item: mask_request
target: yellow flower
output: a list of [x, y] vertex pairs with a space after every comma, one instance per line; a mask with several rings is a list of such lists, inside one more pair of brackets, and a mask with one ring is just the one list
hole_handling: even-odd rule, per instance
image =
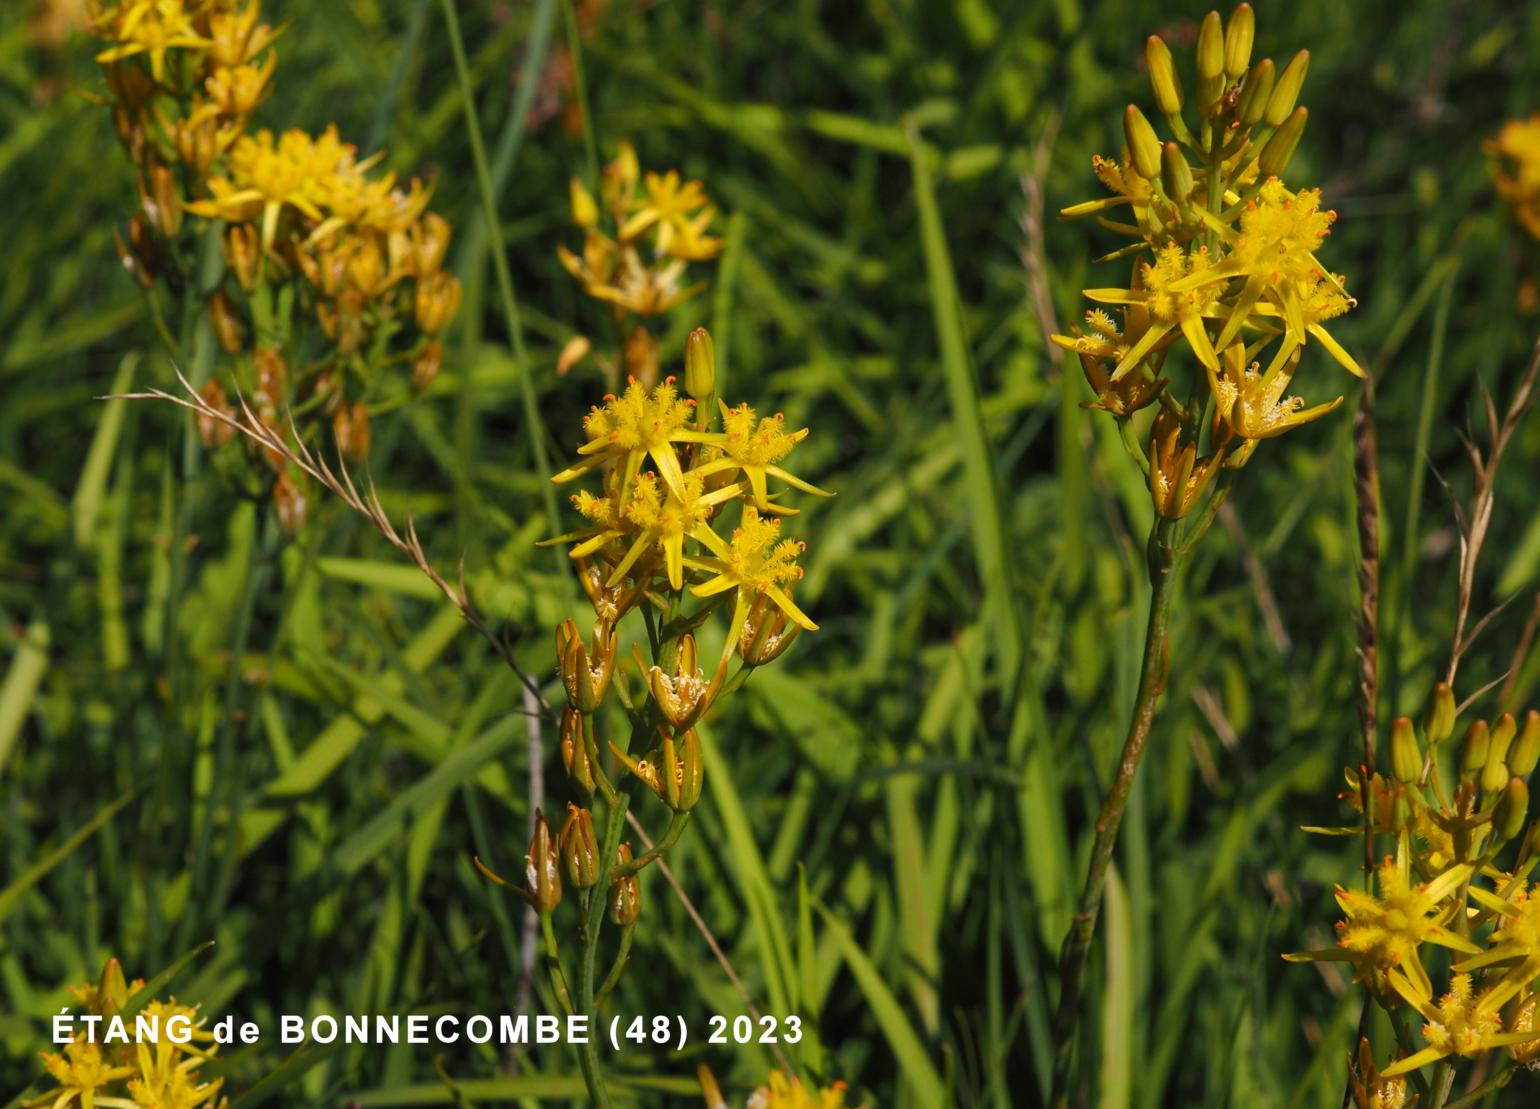
[[1531, 237], [1540, 238], [1540, 112], [1525, 120], [1508, 121], [1486, 148], [1493, 157], [1492, 174], [1497, 190], [1510, 206], [1515, 218]]
[[189, 211], [202, 216], [240, 223], [261, 216], [263, 245], [271, 249], [280, 217], [286, 207], [318, 222], [324, 217], [321, 209], [340, 166], [353, 155], [353, 148], [341, 142], [335, 127], [330, 127], [317, 139], [298, 129], [287, 131], [275, 142], [272, 132], [264, 129], [255, 136], [243, 136], [228, 153], [229, 177], [212, 177], [208, 182], [211, 198], [187, 205]]
[[557, 483], [569, 481], [609, 461], [624, 460], [627, 468], [620, 487], [627, 490], [644, 458], [651, 458], [670, 490], [681, 496], [685, 494], [684, 477], [673, 443], [714, 441], [721, 437], [689, 428], [695, 402], [680, 396], [671, 376], [651, 390], [633, 379], [620, 397], [608, 396], [603, 407], [594, 407], [584, 421], [589, 441], [578, 450], [583, 460], [553, 477]]
[[845, 1083], [837, 1082], [832, 1086], [824, 1089], [810, 1090], [795, 1076], [789, 1078], [778, 1070], [771, 1070], [766, 1083], [755, 1090], [746, 1103], [746, 1109], [845, 1109]]
[[580, 284], [587, 295], [638, 315], [656, 317], [704, 289], [704, 282], [681, 287], [685, 263], [677, 259], [661, 266], [646, 266], [634, 246], [618, 244], [595, 230], [586, 235], [583, 257], [579, 257], [563, 245], [558, 245], [558, 256], [564, 267]]
[[1179, 328], [1204, 366], [1217, 370], [1218, 358], [1203, 323], [1205, 316], [1216, 315], [1217, 290], [1207, 278], [1214, 264], [1205, 246], [1188, 252], [1175, 243], [1168, 243], [1158, 252], [1155, 264], [1142, 263], [1136, 268], [1137, 280], [1130, 289], [1086, 289], [1083, 294], [1094, 301], [1140, 307], [1148, 312], [1151, 323], [1139, 340], [1125, 352], [1113, 372], [1112, 380], [1118, 381], [1131, 370], [1171, 332]]
[[1298, 365], [1301, 347], [1285, 338], [1266, 374], [1260, 372], [1257, 362], [1245, 367], [1246, 348], [1238, 341], [1225, 349], [1222, 373], [1209, 370], [1210, 388], [1216, 404], [1216, 412], [1235, 434], [1251, 440], [1275, 437], [1335, 410], [1344, 401], [1341, 395], [1329, 402], [1306, 409], [1303, 398], [1285, 395]]
[[1457, 903], [1443, 904], [1472, 874], [1471, 866], [1463, 865], [1450, 868], [1431, 882], [1413, 886], [1405, 867], [1387, 857], [1378, 873], [1379, 898], [1363, 891], [1337, 887], [1336, 900], [1347, 917], [1337, 924], [1338, 944], [1360, 964], [1375, 972], [1396, 968], [1426, 994], [1431, 994], [1431, 987], [1418, 955], [1418, 947], [1425, 942], [1476, 955], [1481, 949], [1443, 926], [1458, 907]]
[[620, 229], [619, 238], [624, 242], [631, 242], [650, 228], [657, 226], [656, 249], [660, 255], [668, 255], [684, 261], [707, 260], [716, 256], [721, 250], [721, 241], [703, 234], [715, 214], [715, 208], [709, 204], [701, 181], [682, 182], [677, 170], [670, 170], [663, 174], [645, 173], [646, 195], [635, 212]]
[[677, 591], [683, 587], [684, 540], [693, 537], [712, 549], [721, 548], [721, 540], [712, 532], [708, 522], [716, 506], [738, 495], [741, 487], [735, 484], [703, 494], [703, 477], [694, 471], [682, 475], [682, 494], [668, 488], [660, 489], [657, 477], [651, 472], [639, 474], [632, 484], [633, 492], [623, 511], [624, 518], [641, 532], [611, 575], [609, 585], [617, 584], [642, 553], [654, 547], [663, 551], [670, 586]]
[[270, 93], [272, 85], [271, 79], [276, 65], [276, 54], [270, 54], [262, 65], [244, 64], [231, 67], [217, 67], [204, 83], [210, 97], [223, 115], [234, 118], [244, 117], [254, 110]]
[[731, 408], [722, 403], [723, 431], [721, 441], [716, 447], [721, 453], [698, 470], [704, 477], [719, 472], [741, 471], [752, 490], [754, 503], [760, 510], [780, 515], [792, 515], [797, 511], [772, 504], [768, 497], [767, 476], [773, 476], [802, 491], [821, 496], [834, 495], [800, 479], [778, 465], [809, 433], [807, 427], [793, 432], [786, 432], [784, 416], [780, 413], [760, 419], [754, 409], [745, 403]]
[[111, 1065], [104, 1057], [99, 1044], [78, 1039], [64, 1047], [62, 1054], [43, 1053], [44, 1066], [60, 1088], [48, 1091], [47, 1096], [31, 1101], [30, 1105], [47, 1105], [54, 1109], [66, 1109], [77, 1104], [83, 1109], [92, 1109], [103, 1102], [97, 1096], [107, 1086], [135, 1072], [132, 1067]]
[[209, 41], [198, 34], [183, 0], [136, 0], [103, 10], [98, 22], [98, 34], [116, 44], [95, 56], [99, 63], [108, 64], [141, 54], [148, 54], [152, 73], [156, 81], [164, 80], [166, 52], [179, 48], [203, 49]]
[[215, 66], [234, 67], [249, 64], [275, 40], [280, 32], [265, 24], [259, 25], [261, 0], [253, 1], [238, 11], [217, 11], [209, 16], [208, 54]]
[[1468, 972], [1499, 964], [1507, 964], [1509, 969], [1491, 990], [1495, 1008], [1505, 1004], [1540, 976], [1540, 889], [1519, 887], [1504, 897], [1477, 887], [1471, 889], [1472, 899], [1497, 913], [1497, 925], [1489, 937], [1487, 950], [1455, 965], [1454, 970]]
[[1382, 1077], [1397, 1077], [1452, 1055], [1471, 1058], [1498, 1047], [1509, 1047], [1534, 1040], [1540, 1033], [1530, 1030], [1503, 1032], [1499, 1009], [1501, 1005], [1489, 991], [1476, 996], [1468, 973], [1452, 975], [1449, 991], [1434, 1005], [1430, 992], [1398, 972], [1391, 971], [1389, 980], [1398, 993], [1426, 1019], [1422, 1034], [1428, 1047], [1401, 1060], [1382, 1071]]
[[817, 625], [794, 604], [786, 588], [802, 577], [802, 569], [795, 561], [805, 548], [799, 541], [779, 539], [780, 520], [763, 518], [753, 506], [745, 506], [742, 523], [733, 533], [730, 544], [724, 544], [708, 529], [698, 536], [716, 557], [689, 561], [690, 565], [713, 572], [715, 576], [691, 590], [696, 596], [709, 596], [737, 588], [741, 602], [748, 603], [756, 596], [765, 595], [784, 613], [807, 630], [817, 630]]

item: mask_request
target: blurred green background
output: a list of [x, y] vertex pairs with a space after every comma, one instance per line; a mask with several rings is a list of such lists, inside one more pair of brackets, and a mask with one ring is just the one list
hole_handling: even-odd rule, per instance
[[[630, 137], [644, 165], [704, 179], [730, 243], [706, 293], [672, 315], [663, 356], [676, 367], [690, 327], [713, 328], [729, 396], [812, 427], [796, 472], [837, 493], [788, 525], [810, 544], [799, 601], [822, 623], [715, 721], [705, 805], [671, 861], [760, 1009], [801, 1013], [818, 1034], [792, 1062], [851, 1085], [853, 1104], [1031, 1106], [1046, 1096], [1051, 969], [1133, 693], [1144, 615], [1140, 567], [1149, 500], [1109, 421], [1076, 406], [1090, 391], [1044, 342], [1044, 321], [1077, 319], [1080, 287], [1122, 281], [1123, 264], [1092, 267], [1114, 237], [1052, 213], [1099, 193], [1088, 159], [1120, 148], [1122, 105], [1150, 99], [1140, 60], [1145, 35], [1164, 33], [1184, 67], [1204, 4], [1127, 2], [589, 3], [575, 13], [600, 156]], [[98, 402], [127, 383], [171, 387], [174, 371], [111, 244], [135, 199], [85, 37], [48, 38], [12, 0], [0, 23], [0, 989], [0, 1097], [33, 1081], [49, 1018], [110, 954], [147, 976], [211, 938], [171, 992], [276, 1027], [276, 1013], [509, 1010], [519, 999], [523, 910], [473, 873], [470, 855], [515, 873], [529, 837], [531, 750], [515, 676], [363, 522], [315, 493], [310, 527], [283, 548], [254, 546], [258, 505], [202, 463], [187, 417], [165, 405]], [[1306, 837], [1300, 824], [1344, 822], [1341, 766], [1357, 759], [1356, 567], [1351, 425], [1358, 385], [1318, 351], [1299, 379], [1312, 402], [1348, 393], [1345, 410], [1260, 449], [1180, 585], [1170, 683], [1128, 817], [1093, 967], [1080, 1066], [1087, 1105], [1336, 1105], [1357, 1008], [1341, 974], [1284, 964], [1279, 954], [1330, 943], [1331, 884], [1359, 880], [1357, 841]], [[1494, 201], [1481, 144], [1507, 119], [1540, 110], [1540, 8], [1421, 0], [1399, 4], [1258, 4], [1258, 55], [1312, 51], [1308, 129], [1288, 178], [1321, 187], [1340, 217], [1323, 255], [1361, 301], [1333, 332], [1376, 372], [1383, 512], [1382, 714], [1417, 711], [1449, 652], [1458, 539], [1451, 506], [1472, 484], [1461, 437], [1483, 438], [1482, 389], [1505, 402], [1534, 342], [1537, 252]], [[478, 219], [479, 199], [439, 6], [427, 0], [268, 1], [265, 15], [290, 20], [263, 126], [324, 126], [434, 182], [467, 293], [442, 372], [425, 398], [378, 422], [369, 469], [395, 518], [410, 514], [440, 567], [463, 558], [474, 598], [532, 673], [555, 682], [550, 636], [565, 589], [552, 577], [526, 436], [569, 459], [603, 383], [591, 368], [554, 374], [562, 343], [599, 322], [554, 255], [580, 238], [567, 221], [567, 179], [585, 166], [564, 8], [547, 0], [461, 0], [482, 122], [505, 173], [498, 199], [545, 426], [527, 428]], [[1540, 651], [1515, 659], [1540, 586], [1540, 424], [1530, 420], [1509, 449], [1474, 612], [1511, 598], [1462, 667], [1461, 695], [1507, 675], [1482, 709], [1535, 704]], [[741, 1013], [743, 1006], [680, 903], [651, 871], [621, 1012]], [[306, 1051], [268, 1088], [273, 1104], [448, 1105], [431, 1048]], [[705, 1061], [739, 1100], [775, 1063], [766, 1050], [696, 1043], [684, 1053], [605, 1053], [616, 1073], [667, 1077], [682, 1092]], [[437, 1062], [483, 1104], [515, 1101], [526, 1075], [575, 1075], [569, 1053], [457, 1047]], [[247, 1090], [288, 1058], [274, 1039], [226, 1056], [231, 1093]], [[985, 436], [957, 409], [948, 378], [976, 382]], [[545, 734], [547, 811], [566, 801], [554, 736]], [[238, 783], [222, 801], [210, 773], [222, 748]], [[192, 541], [168, 549], [178, 512]], [[1502, 1103], [1540, 1089], [1524, 1074]]]

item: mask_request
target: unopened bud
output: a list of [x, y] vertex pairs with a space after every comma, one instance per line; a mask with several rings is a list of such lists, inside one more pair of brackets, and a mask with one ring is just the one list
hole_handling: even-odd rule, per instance
[[225, 390], [217, 381], [210, 379], [199, 391], [205, 406], [213, 412], [198, 411], [196, 418], [197, 435], [206, 449], [215, 450], [229, 443], [235, 435], [235, 428], [229, 423], [211, 414], [216, 412], [227, 417], [233, 417], [233, 408], [228, 402]]
[[1197, 43], [1197, 70], [1200, 78], [1207, 81], [1217, 78], [1225, 71], [1225, 38], [1220, 14], [1212, 9], [1205, 17], [1200, 26]]
[[[614, 881], [608, 893], [608, 908], [610, 922], [622, 926], [636, 924], [642, 909], [638, 876], [631, 874]], [[632, 854], [629, 844], [623, 843], [618, 846], [617, 861], [622, 867], [632, 861]]]
[[1393, 775], [1398, 782], [1409, 785], [1416, 782], [1422, 771], [1422, 756], [1419, 749], [1412, 722], [1408, 717], [1403, 716], [1395, 719], [1392, 725], [1390, 743]]
[[1501, 758], [1506, 760], [1509, 747], [1517, 734], [1517, 721], [1511, 713], [1505, 713], [1491, 726], [1491, 751], [1489, 755], [1489, 759]]
[[1465, 781], [1472, 781], [1479, 775], [1486, 764], [1490, 745], [1490, 731], [1486, 722], [1477, 720], [1470, 725], [1463, 740], [1460, 761], [1460, 778]]
[[451, 321], [458, 309], [461, 296], [461, 283], [453, 275], [440, 271], [418, 282], [415, 301], [415, 315], [417, 324], [421, 331], [430, 336], [436, 335]]
[[1509, 750], [1507, 761], [1510, 770], [1514, 775], [1527, 778], [1540, 760], [1540, 711], [1531, 709], [1526, 715], [1523, 727]]
[[1232, 81], [1240, 77], [1248, 68], [1253, 45], [1255, 26], [1255, 15], [1249, 3], [1240, 3], [1232, 14], [1225, 31], [1224, 42], [1224, 73]]
[[1434, 688], [1425, 711], [1423, 729], [1428, 744], [1436, 744], [1444, 741], [1453, 733], [1456, 717], [1456, 705], [1452, 689], [1447, 682], [1439, 682]]
[[1524, 829], [1529, 801], [1528, 786], [1522, 778], [1513, 777], [1508, 780], [1498, 801], [1493, 816], [1493, 825], [1498, 839], [1505, 842], [1518, 836]]
[[562, 898], [562, 887], [557, 847], [549, 824], [538, 807], [535, 816], [535, 829], [526, 858], [526, 887], [532, 906], [542, 915], [551, 913]]
[[1125, 108], [1124, 117], [1125, 141], [1134, 166], [1139, 175], [1148, 180], [1153, 180], [1159, 176], [1161, 160], [1161, 146], [1151, 125], [1137, 106], [1130, 104]]
[[1301, 50], [1290, 61], [1277, 78], [1263, 118], [1268, 125], [1275, 127], [1281, 126], [1294, 110], [1308, 70], [1310, 57], [1308, 50]]
[[1281, 175], [1291, 159], [1303, 133], [1308, 117], [1308, 109], [1300, 107], [1291, 114], [1264, 145], [1259, 161], [1260, 174], [1264, 178]]
[[1262, 117], [1272, 92], [1276, 75], [1274, 64], [1271, 59], [1263, 59], [1251, 67], [1242, 86], [1237, 106], [1237, 116], [1242, 124], [1249, 126], [1256, 124]]
[[702, 792], [704, 765], [699, 738], [694, 728], [690, 728], [680, 737], [678, 743], [678, 758], [679, 794], [676, 811], [684, 812], [693, 809], [698, 802]]
[[344, 404], [339, 406], [333, 416], [333, 429], [338, 449], [345, 456], [354, 461], [361, 461], [368, 456], [371, 436], [370, 423], [365, 405], [360, 401], [350, 406]]
[[1169, 116], [1179, 114], [1183, 105], [1183, 94], [1180, 82], [1175, 72], [1170, 49], [1159, 36], [1152, 35], [1146, 41], [1146, 62], [1157, 106], [1161, 113]]
[[127, 1002], [129, 994], [128, 985], [119, 960], [113, 956], [104, 966], [99, 985], [97, 1003], [101, 1014], [109, 1017], [121, 1012]]
[[1170, 200], [1184, 203], [1190, 196], [1194, 188], [1194, 179], [1191, 171], [1176, 142], [1167, 142], [1162, 149], [1161, 170], [1162, 186]]
[[255, 289], [261, 263], [260, 237], [257, 228], [250, 224], [235, 224], [230, 227], [223, 239], [226, 265], [235, 276], [242, 289], [249, 294]]
[[698, 401], [706, 402], [715, 392], [715, 375], [716, 371], [713, 339], [705, 328], [696, 328], [688, 336], [685, 355], [685, 384], [687, 394]]
[[286, 534], [293, 535], [298, 533], [304, 526], [308, 517], [308, 507], [307, 482], [302, 478], [300, 482], [296, 481], [285, 471], [278, 474], [273, 489], [274, 506], [281, 526]]
[[597, 205], [592, 195], [578, 178], [572, 177], [569, 183], [569, 192], [572, 218], [574, 223], [585, 229], [593, 228], [598, 223], [599, 213]]
[[590, 813], [585, 808], [569, 803], [567, 818], [560, 833], [560, 850], [567, 878], [571, 885], [578, 888], [588, 888], [599, 881], [599, 849]]

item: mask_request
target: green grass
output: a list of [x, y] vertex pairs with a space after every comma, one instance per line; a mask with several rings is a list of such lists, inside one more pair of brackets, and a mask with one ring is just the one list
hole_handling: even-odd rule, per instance
[[[433, 175], [467, 296], [428, 396], [377, 425], [369, 469], [396, 520], [411, 512], [437, 565], [464, 564], [476, 606], [556, 699], [550, 628], [576, 604], [568, 576], [533, 542], [548, 533], [544, 460], [564, 466], [603, 383], [590, 368], [554, 375], [563, 342], [602, 323], [554, 258], [567, 226], [567, 184], [629, 136], [645, 164], [704, 178], [729, 244], [706, 293], [670, 317], [663, 358], [677, 369], [691, 327], [713, 328], [727, 395], [811, 428], [796, 472], [837, 494], [787, 524], [810, 545], [799, 601], [821, 624], [710, 724], [706, 800], [669, 862], [760, 1012], [801, 1015], [811, 1034], [787, 1058], [880, 1106], [1019, 1106], [1045, 1099], [1053, 966], [1138, 680], [1149, 500], [1112, 427], [1075, 406], [1089, 395], [1075, 366], [1051, 358], [1023, 262], [1022, 181], [1047, 133], [1042, 271], [1060, 327], [1081, 312], [1080, 287], [1117, 283], [1122, 265], [1091, 266], [1113, 237], [1052, 213], [1098, 192], [1088, 160], [1121, 144], [1121, 106], [1149, 94], [1137, 60], [1147, 33], [1190, 34], [1202, 5], [1135, 3], [610, 4], [582, 48], [591, 155], [572, 88], [534, 60], [566, 57], [570, 23], [556, 2], [458, 4], [484, 151], [470, 137], [441, 6], [426, 0], [269, 1], [270, 17], [291, 19], [264, 125], [322, 127], [386, 148], [393, 168]], [[265, 509], [208, 463], [176, 410], [94, 399], [133, 386], [172, 386], [173, 367], [110, 241], [134, 199], [85, 42], [42, 55], [8, 4], [0, 28], [0, 682], [0, 1099], [33, 1082], [49, 1019], [110, 953], [147, 978], [212, 940], [176, 974], [171, 993], [275, 1028], [277, 1013], [511, 1011], [521, 978], [522, 911], [469, 865], [518, 874], [531, 812], [529, 746], [518, 681], [476, 634], [359, 519], [323, 499], [299, 539], [273, 543]], [[1360, 880], [1357, 843], [1304, 836], [1299, 825], [1340, 823], [1341, 765], [1356, 760], [1356, 539], [1349, 412], [1264, 445], [1235, 487], [1233, 528], [1218, 524], [1184, 569], [1172, 618], [1176, 665], [1129, 808], [1088, 982], [1080, 1047], [1085, 1103], [1104, 1107], [1337, 1105], [1356, 1017], [1336, 982], [1278, 957], [1327, 940], [1334, 883]], [[1540, 325], [1515, 302], [1540, 260], [1493, 200], [1480, 144], [1508, 117], [1540, 110], [1540, 22], [1520, 5], [1419, 2], [1382, 11], [1345, 3], [1262, 7], [1258, 52], [1311, 50], [1310, 123], [1290, 175], [1321, 184], [1340, 217], [1322, 255], [1361, 301], [1335, 332], [1378, 376], [1385, 635], [1382, 716], [1415, 711], [1448, 657], [1458, 553], [1450, 500], [1471, 488], [1461, 436], [1483, 434], [1482, 388], [1505, 402]], [[582, 1097], [569, 1051], [342, 1047], [291, 1055], [275, 1041], [225, 1054], [235, 1105], [518, 1104]], [[766, 1048], [705, 1044], [708, 1013], [742, 1013], [741, 999], [670, 886], [650, 872], [619, 1013], [682, 1012], [695, 1035], [685, 1052], [601, 1052], [623, 1098], [688, 1105], [695, 1065], [708, 1062], [738, 1102], [776, 1061]], [[1513, 597], [1461, 666], [1463, 695], [1508, 671], [1540, 582], [1534, 490], [1540, 422], [1530, 419], [1510, 446], [1472, 615]], [[1327, 358], [1311, 358], [1300, 380], [1312, 401], [1357, 389]], [[543, 734], [547, 812], [567, 800], [554, 733]], [[1518, 662], [1508, 702], [1536, 704], [1540, 651]], [[184, 360], [193, 377], [219, 368], [206, 333]], [[1521, 1104], [1537, 1087], [1525, 1073], [1490, 1104]], [[653, 805], [637, 814], [656, 837], [667, 816]], [[556, 1007], [537, 972], [533, 1006]]]

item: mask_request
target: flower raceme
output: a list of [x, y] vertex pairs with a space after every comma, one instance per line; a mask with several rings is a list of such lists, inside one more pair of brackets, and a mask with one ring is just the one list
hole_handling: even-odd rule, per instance
[[[1216, 12], [1204, 19], [1198, 45], [1198, 80], [1189, 99], [1164, 41], [1152, 36], [1145, 52], [1157, 106], [1173, 137], [1163, 143], [1143, 111], [1131, 104], [1124, 114], [1125, 147], [1120, 157], [1093, 157], [1092, 170], [1111, 195], [1063, 209], [1065, 217], [1094, 216], [1101, 227], [1131, 240], [1101, 260], [1133, 258], [1128, 286], [1086, 288], [1085, 297], [1116, 312], [1093, 308], [1072, 335], [1054, 335], [1052, 341], [1077, 355], [1096, 399], [1086, 404], [1124, 421], [1157, 402], [1169, 419], [1152, 433], [1145, 464], [1159, 514], [1176, 519], [1196, 508], [1209, 474], [1245, 465], [1258, 442], [1331, 412], [1342, 398], [1315, 405], [1285, 396], [1308, 344], [1317, 343], [1343, 368], [1361, 377], [1361, 367], [1325, 326], [1356, 303], [1318, 256], [1336, 215], [1322, 207], [1319, 189], [1289, 187], [1283, 177], [1309, 114], [1296, 103], [1309, 58], [1303, 51], [1279, 72], [1271, 59], [1251, 60], [1255, 16], [1243, 3], [1225, 26]], [[1203, 419], [1212, 406], [1212, 427]]]
[[[1540, 1032], [1534, 1020], [1540, 997], [1540, 888], [1528, 880], [1540, 860], [1540, 821], [1529, 823], [1529, 778], [1540, 761], [1540, 712], [1529, 711], [1522, 724], [1512, 715], [1471, 723], [1455, 745], [1456, 703], [1449, 685], [1436, 686], [1420, 728], [1403, 716], [1390, 729], [1390, 775], [1350, 772], [1348, 799], [1361, 815], [1367, 794], [1373, 832], [1394, 837], [1397, 851], [1377, 869], [1377, 893], [1337, 887], [1337, 948], [1287, 955], [1288, 960], [1349, 962], [1376, 1002], [1389, 1011], [1409, 1007], [1424, 1019], [1420, 1050], [1397, 1045], [1384, 1069], [1377, 1069], [1371, 1044], [1365, 1039], [1350, 1067], [1356, 1105], [1373, 1109], [1406, 1094], [1405, 1078], [1425, 1066], [1506, 1052], [1516, 1064], [1528, 1065], [1540, 1056]], [[1452, 960], [1447, 984], [1440, 992], [1430, 974], [1430, 956], [1439, 949]], [[1363, 834], [1361, 828], [1306, 829], [1329, 834]]]
[[[370, 414], [431, 383], [444, 357], [438, 337], [459, 308], [460, 283], [442, 269], [451, 233], [449, 223], [428, 210], [429, 190], [416, 179], [404, 185], [328, 127], [318, 134], [253, 128], [250, 119], [274, 88], [279, 31], [262, 21], [260, 0], [94, 0], [93, 28], [106, 47], [96, 56], [106, 74], [116, 130], [139, 175], [140, 209], [118, 241], [123, 262], [154, 297], [161, 286], [182, 297], [197, 296], [201, 231], [211, 223], [222, 230], [224, 272], [205, 300], [214, 333], [232, 362], [230, 375], [272, 431], [286, 434], [291, 419], [299, 436], [326, 422], [340, 452], [357, 460], [368, 452]], [[303, 521], [305, 476], [267, 452], [273, 496], [286, 527]], [[207, 385], [204, 398], [216, 409], [228, 410], [226, 387], [218, 378]], [[393, 382], [387, 369], [409, 365], [410, 381]], [[223, 447], [229, 436], [203, 435], [209, 449]]]
[[1525, 120], [1514, 120], [1506, 123], [1486, 148], [1491, 158], [1493, 179], [1499, 193], [1508, 204], [1517, 222], [1533, 238], [1540, 239], [1540, 111]]

